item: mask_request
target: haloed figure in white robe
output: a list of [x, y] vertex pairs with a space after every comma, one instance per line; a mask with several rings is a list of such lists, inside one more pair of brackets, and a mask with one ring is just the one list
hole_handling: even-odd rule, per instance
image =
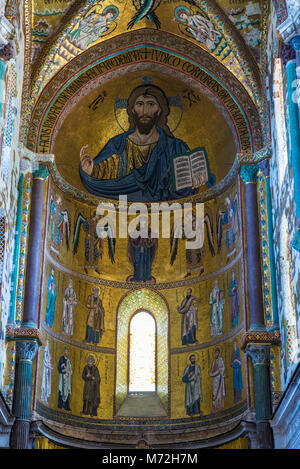
[[51, 394], [51, 382], [52, 370], [51, 359], [48, 340], [47, 341], [44, 349], [43, 362], [42, 378], [41, 391], [41, 399], [44, 403], [48, 404], [48, 400]]
[[62, 329], [62, 333], [66, 335], [71, 337], [73, 335], [75, 315], [75, 308], [77, 305], [77, 298], [76, 293], [73, 287], [73, 282], [70, 278], [68, 286], [64, 292], [63, 303], [63, 311], [62, 320], [63, 324]]

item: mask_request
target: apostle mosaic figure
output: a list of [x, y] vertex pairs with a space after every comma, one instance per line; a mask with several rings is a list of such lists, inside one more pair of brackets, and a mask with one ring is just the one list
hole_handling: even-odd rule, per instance
[[88, 313], [86, 327], [86, 334], [84, 342], [89, 343], [98, 344], [104, 332], [104, 320], [105, 312], [103, 307], [102, 300], [99, 295], [99, 288], [95, 287], [94, 286], [92, 294], [88, 296], [87, 303]]
[[42, 378], [41, 391], [41, 399], [44, 403], [48, 404], [48, 400], [51, 394], [51, 388], [52, 370], [53, 368], [51, 362], [51, 357], [49, 347], [49, 343], [47, 339], [46, 344], [44, 349], [43, 358]]
[[59, 359], [58, 368], [59, 377], [58, 388], [58, 408], [63, 410], [71, 411], [70, 405], [70, 401], [72, 394], [72, 379], [73, 371], [71, 362], [69, 358], [69, 352], [67, 348], [65, 348], [64, 353]]
[[223, 310], [225, 301], [224, 296], [224, 291], [219, 288], [218, 284], [218, 280], [214, 280], [214, 285], [210, 293], [209, 301], [210, 309], [210, 319], [211, 337], [214, 337], [218, 335], [222, 335], [223, 333], [222, 329], [223, 325], [222, 326], [223, 320]]
[[191, 416], [196, 415], [202, 415], [202, 411], [200, 409], [200, 404], [203, 398], [202, 395], [202, 379], [200, 367], [196, 362], [196, 358], [194, 354], [189, 356], [190, 364], [185, 368], [182, 380], [185, 384], [185, 403], [186, 411], [187, 415]]
[[216, 412], [221, 410], [224, 408], [225, 396], [226, 395], [225, 388], [225, 367], [223, 359], [220, 355], [220, 351], [217, 347], [215, 350], [215, 357], [212, 363], [211, 367], [209, 371], [209, 375], [212, 379], [212, 412]]
[[233, 383], [234, 399], [234, 403], [235, 403], [239, 402], [242, 398], [243, 381], [242, 376], [242, 364], [241, 360], [240, 351], [238, 347], [237, 346], [237, 342], [235, 339], [234, 344], [234, 349], [231, 356], [230, 366], [233, 368]]
[[57, 294], [57, 290], [55, 280], [55, 272], [52, 268], [50, 274], [48, 278], [47, 289], [47, 302], [46, 307], [45, 324], [51, 328], [52, 328], [53, 323], [55, 315], [55, 306]]
[[68, 336], [73, 336], [75, 316], [75, 309], [77, 305], [77, 296], [75, 291], [73, 287], [73, 280], [69, 279], [68, 287], [65, 290], [63, 298], [63, 303], [62, 326], [62, 333]]
[[232, 279], [229, 286], [229, 297], [231, 298], [232, 316], [232, 328], [235, 328], [239, 323], [240, 306], [239, 297], [239, 289], [238, 282], [235, 276], [235, 272], [233, 270], [232, 272]]
[[51, 195], [50, 202], [50, 207], [51, 241], [50, 250], [56, 254], [59, 259], [60, 248], [65, 238], [67, 249], [69, 249], [70, 231], [70, 225], [69, 212], [65, 209], [62, 208], [62, 202], [61, 197], [57, 197], [56, 202], [53, 197]]
[[182, 315], [181, 329], [181, 333], [182, 345], [194, 344], [198, 342], [196, 335], [198, 327], [198, 316], [197, 318], [198, 310], [198, 300], [192, 294], [192, 289], [188, 289], [185, 297], [180, 306], [177, 307], [178, 313]]
[[83, 409], [80, 415], [89, 415], [92, 417], [97, 416], [98, 409], [100, 402], [100, 376], [98, 368], [95, 364], [95, 359], [91, 354], [88, 358], [87, 365], [83, 368], [82, 379], [84, 380], [83, 399]]
[[215, 29], [212, 23], [199, 12], [192, 14], [188, 8], [184, 6], [178, 6], [175, 10], [175, 18], [184, 24], [184, 30], [193, 36], [195, 40], [202, 44], [204, 44], [210, 51], [214, 49], [216, 45], [220, 40], [221, 34], [217, 31]]
[[[157, 86], [152, 84], [137, 86], [131, 93], [128, 99], [127, 111], [129, 120], [129, 130], [110, 139], [105, 146], [94, 159], [87, 153], [87, 145], [83, 146], [80, 152], [80, 165], [79, 169], [82, 182], [86, 189], [94, 195], [116, 199], [120, 194], [127, 195], [130, 201], [148, 201], [167, 200], [182, 197], [196, 193], [201, 183], [196, 177], [193, 182], [193, 187], [186, 188], [176, 191], [173, 187], [171, 166], [172, 158], [176, 155], [184, 154], [190, 150], [184, 141], [174, 137], [167, 123], [170, 111], [168, 99], [162, 89]], [[209, 174], [209, 184], [215, 184], [215, 177]]]

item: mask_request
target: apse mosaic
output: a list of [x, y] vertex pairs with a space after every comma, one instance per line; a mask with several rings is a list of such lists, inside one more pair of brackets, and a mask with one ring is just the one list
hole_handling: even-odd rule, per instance
[[[194, 421], [209, 425], [217, 419], [238, 418], [248, 407], [248, 369], [240, 344], [246, 320], [243, 247], [242, 196], [238, 175], [241, 158], [262, 147], [261, 112], [255, 60], [260, 40], [260, 3], [224, 1], [221, 6], [230, 15], [227, 19], [217, 5], [199, 1], [194, 4], [177, 1], [147, 2], [112, 0], [82, 2], [79, 7], [70, 1], [34, 0], [32, 12], [32, 33], [33, 83], [27, 110], [31, 120], [26, 136], [28, 149], [43, 155], [54, 154], [54, 161], [47, 163], [49, 170], [47, 193], [40, 325], [45, 340], [38, 357], [36, 408], [43, 417], [82, 426], [133, 419], [135, 415], [123, 412], [129, 395], [145, 390], [157, 396], [164, 412], [147, 416], [171, 424], [175, 421]], [[157, 238], [151, 230], [153, 221], [148, 213], [136, 226], [147, 231], [147, 237], [120, 237], [117, 233], [121, 213], [120, 196], [126, 195], [128, 203], [143, 202], [148, 209], [151, 202], [203, 202], [203, 244], [195, 249], [187, 248], [188, 236], [177, 236], [184, 231], [183, 219], [177, 217], [181, 204], [170, 216], [170, 235], [164, 239], [160, 225]], [[106, 221], [99, 227], [100, 217], [96, 207], [100, 201], [107, 203]], [[191, 213], [192, 229], [198, 230], [197, 212], [194, 206]], [[134, 223], [135, 213], [129, 211], [126, 223]], [[248, 51], [240, 47], [244, 40], [250, 46]], [[135, 326], [140, 317], [145, 320]]]

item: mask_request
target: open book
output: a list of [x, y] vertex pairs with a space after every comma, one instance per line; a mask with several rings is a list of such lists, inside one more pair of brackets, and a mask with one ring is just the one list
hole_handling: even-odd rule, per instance
[[176, 191], [186, 188], [193, 187], [195, 179], [200, 180], [200, 185], [204, 185], [208, 180], [208, 169], [206, 153], [204, 148], [198, 148], [186, 154], [175, 156], [173, 159], [173, 174], [175, 185]]

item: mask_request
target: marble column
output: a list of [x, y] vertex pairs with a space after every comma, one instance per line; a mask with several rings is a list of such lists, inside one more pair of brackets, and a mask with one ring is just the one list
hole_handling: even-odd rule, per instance
[[260, 344], [249, 344], [246, 349], [246, 353], [251, 359], [253, 365], [254, 375], [255, 408], [256, 412], [256, 419], [258, 448], [260, 449], [272, 449], [274, 445], [272, 430], [269, 422], [272, 416], [271, 392], [269, 371], [270, 361], [270, 345]]
[[31, 415], [32, 368], [32, 363], [39, 346], [42, 342], [37, 329], [40, 285], [40, 273], [42, 242], [42, 234], [43, 212], [45, 181], [48, 175], [47, 167], [40, 166], [38, 170], [33, 173], [29, 235], [24, 300], [24, 306], [21, 327], [14, 330], [14, 340], [16, 340], [16, 364], [13, 403], [12, 411], [15, 417], [15, 421], [12, 429], [10, 447], [14, 449], [27, 449], [29, 444], [29, 431]]
[[[29, 232], [29, 238], [27, 258], [26, 277], [24, 300], [24, 305], [22, 327], [36, 327], [37, 321], [39, 298], [40, 269], [42, 241], [42, 229], [43, 209], [44, 197], [45, 175], [40, 171], [33, 173], [33, 179], [31, 199], [31, 208]], [[46, 178], [48, 174], [46, 171]]]
[[275, 330], [279, 328], [278, 301], [277, 293], [276, 272], [275, 256], [274, 247], [273, 236], [274, 228], [273, 230], [272, 207], [271, 193], [270, 180], [270, 170], [269, 159], [264, 159], [259, 165], [265, 179], [266, 199], [267, 216], [268, 224], [268, 241], [269, 257], [271, 280], [270, 278], [271, 284], [272, 312], [272, 326], [271, 330]]
[[259, 228], [258, 201], [257, 198], [257, 173], [259, 169], [257, 165], [242, 165], [240, 174], [245, 186], [246, 237], [247, 245], [247, 262], [248, 284], [248, 295], [250, 315], [250, 330], [265, 330], [262, 284], [261, 259], [261, 250]]
[[10, 448], [15, 449], [28, 449], [30, 423], [31, 419], [31, 397], [32, 375], [32, 363], [39, 345], [36, 340], [31, 341], [23, 340], [22, 339], [16, 343], [16, 363], [14, 389], [14, 395], [12, 412], [15, 417], [15, 421], [11, 431]]

